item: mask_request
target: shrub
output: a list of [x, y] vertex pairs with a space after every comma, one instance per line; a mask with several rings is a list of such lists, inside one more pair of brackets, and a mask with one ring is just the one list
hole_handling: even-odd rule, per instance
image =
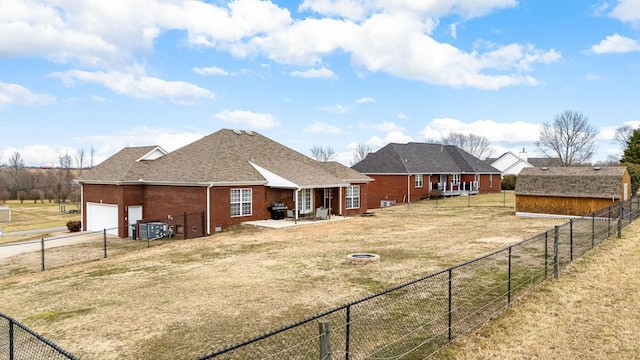
[[442, 198], [443, 196], [443, 191], [439, 189], [431, 189], [429, 193], [430, 198]]
[[68, 221], [66, 225], [69, 231], [72, 232], [79, 232], [81, 229], [81, 221]]
[[501, 189], [504, 190], [514, 190], [516, 185], [517, 177], [516, 175], [512, 174], [508, 174], [503, 176], [503, 178], [501, 182]]

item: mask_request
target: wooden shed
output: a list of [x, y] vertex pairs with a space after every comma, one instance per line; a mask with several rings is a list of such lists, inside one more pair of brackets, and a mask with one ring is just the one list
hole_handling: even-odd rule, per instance
[[10, 222], [11, 220], [11, 209], [7, 206], [0, 206], [0, 222]]
[[622, 166], [610, 166], [606, 167], [558, 167], [524, 168], [518, 176], [515, 189], [516, 203], [516, 215], [527, 216], [538, 214], [573, 216], [583, 216], [609, 206], [620, 200], [628, 200], [631, 195], [631, 179], [626, 167]]

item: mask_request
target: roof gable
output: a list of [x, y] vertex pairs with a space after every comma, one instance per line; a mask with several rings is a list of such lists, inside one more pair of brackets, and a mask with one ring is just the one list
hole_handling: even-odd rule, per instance
[[523, 195], [565, 197], [579, 197], [598, 198], [619, 199], [625, 174], [628, 170], [623, 166], [614, 166], [610, 167], [572, 167], [526, 168], [521, 171], [516, 181], [515, 195]]

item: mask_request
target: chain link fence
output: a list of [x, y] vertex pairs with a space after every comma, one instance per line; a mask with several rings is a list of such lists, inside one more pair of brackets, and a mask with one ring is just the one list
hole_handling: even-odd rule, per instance
[[505, 310], [512, 301], [533, 289], [549, 278], [558, 278], [559, 272], [573, 261], [612, 236], [620, 237], [622, 228], [639, 217], [640, 198], [634, 198], [586, 216], [570, 220], [565, 224], [498, 251], [345, 305], [264, 335], [201, 357], [198, 359], [421, 359], [430, 357], [456, 338], [469, 334]]
[[32, 331], [13, 319], [5, 315], [0, 313], [0, 359], [17, 360], [49, 360], [76, 359], [75, 357], [41, 336]]

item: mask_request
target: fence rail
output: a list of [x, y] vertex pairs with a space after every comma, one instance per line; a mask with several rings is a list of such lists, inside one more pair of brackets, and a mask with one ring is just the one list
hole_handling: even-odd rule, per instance
[[59, 347], [38, 334], [32, 331], [12, 318], [0, 313], [0, 359], [19, 360], [35, 360], [44, 359], [48, 360], [67, 359], [76, 359], [75, 357]]
[[555, 277], [573, 261], [614, 235], [621, 236], [621, 230], [640, 216], [640, 197], [629, 200], [580, 218], [570, 219], [567, 223], [508, 247], [447, 269], [347, 304], [258, 337], [200, 357], [199, 359], [399, 359], [428, 358], [457, 338], [469, 334], [506, 309], [512, 301], [535, 288], [547, 279]]

